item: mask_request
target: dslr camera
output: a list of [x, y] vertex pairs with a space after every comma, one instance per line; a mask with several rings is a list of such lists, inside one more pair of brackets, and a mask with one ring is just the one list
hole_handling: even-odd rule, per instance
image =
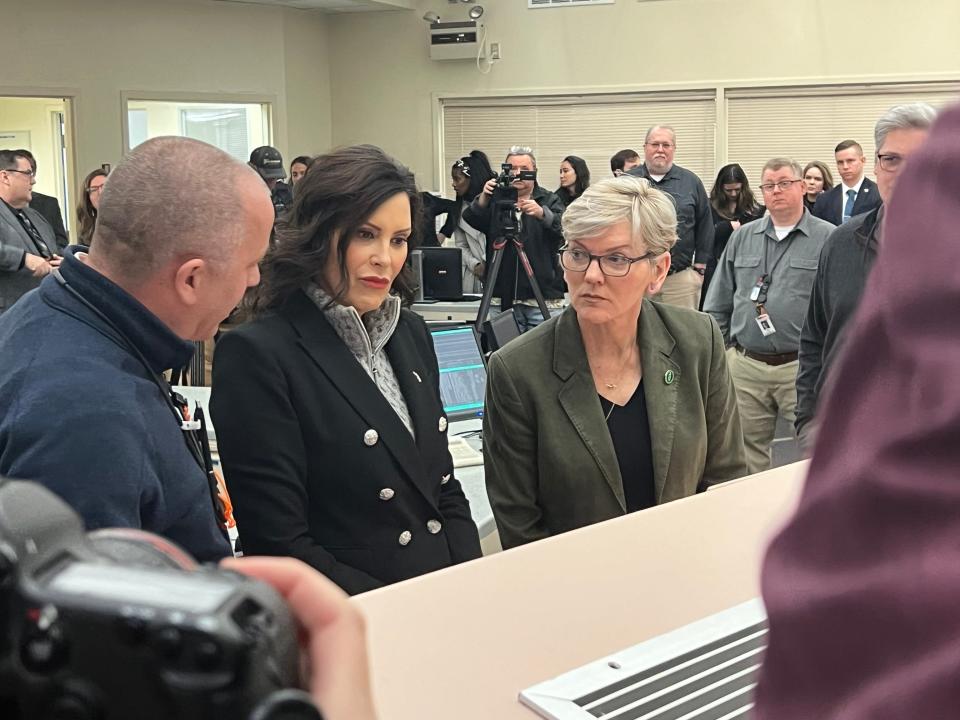
[[512, 184], [515, 180], [530, 181], [536, 181], [537, 171], [520, 171], [515, 175], [511, 174], [513, 170], [511, 163], [502, 163], [501, 172], [497, 178], [491, 201], [492, 214], [491, 229], [493, 239], [498, 240], [503, 239], [514, 240], [518, 237], [520, 228], [517, 205], [518, 195], [516, 188]]
[[0, 716], [6, 720], [269, 720], [320, 719], [320, 714], [301, 687], [300, 662], [295, 623], [282, 597], [268, 585], [233, 572], [210, 567], [197, 567], [185, 552], [160, 537], [132, 529], [85, 533], [81, 519], [59, 498], [39, 484], [0, 479]]

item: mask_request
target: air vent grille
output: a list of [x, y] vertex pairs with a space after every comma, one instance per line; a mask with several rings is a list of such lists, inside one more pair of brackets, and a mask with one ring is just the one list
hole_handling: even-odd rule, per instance
[[752, 709], [753, 692], [767, 639], [765, 614], [759, 601], [752, 601], [674, 631], [521, 692], [521, 701], [549, 720], [681, 720], [747, 720]]

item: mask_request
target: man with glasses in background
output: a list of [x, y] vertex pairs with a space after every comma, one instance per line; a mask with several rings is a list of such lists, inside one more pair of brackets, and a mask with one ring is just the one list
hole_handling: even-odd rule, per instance
[[877, 151], [875, 170], [879, 195], [884, 204], [841, 225], [832, 232], [822, 252], [801, 336], [799, 352], [799, 372], [797, 378], [797, 408], [796, 427], [802, 446], [808, 450], [812, 444], [814, 431], [813, 421], [819, 396], [827, 376], [827, 369], [836, 361], [846, 325], [858, 306], [868, 277], [875, 261], [883, 227], [884, 207], [889, 200], [898, 174], [907, 158], [923, 144], [936, 117], [936, 110], [925, 102], [894, 106], [881, 116], [875, 127], [875, 144]]
[[728, 347], [728, 365], [737, 393], [749, 473], [761, 472], [770, 466], [770, 454], [778, 413], [793, 424], [797, 403], [796, 383], [800, 334], [810, 297], [821, 249], [834, 226], [811, 215], [803, 205], [804, 191], [801, 168], [796, 162], [783, 158], [772, 158], [763, 167], [760, 186], [769, 215], [741, 226], [732, 235], [720, 259], [703, 308], [716, 319]]
[[644, 143], [644, 164], [629, 170], [628, 174], [646, 178], [658, 189], [672, 196], [676, 207], [678, 240], [671, 252], [671, 268], [660, 292], [653, 299], [670, 304], [697, 310], [705, 271], [713, 252], [714, 226], [708, 196], [701, 180], [691, 171], [674, 164], [676, 137], [673, 128], [665, 126], [652, 126], [647, 132]]
[[35, 178], [35, 174], [28, 157], [19, 151], [9, 150], [0, 150], [0, 315], [4, 312], [24, 294], [38, 285], [41, 279], [59, 265], [60, 259], [55, 233], [49, 223], [36, 211], [29, 207]]
[[[33, 189], [29, 207], [38, 212], [50, 225], [54, 232], [56, 239], [57, 252], [61, 254], [63, 250], [69, 243], [69, 239], [64, 225], [62, 212], [57, 197], [47, 195]], [[30, 150], [19, 149], [14, 152], [27, 158], [35, 179], [38, 171], [36, 159]]]

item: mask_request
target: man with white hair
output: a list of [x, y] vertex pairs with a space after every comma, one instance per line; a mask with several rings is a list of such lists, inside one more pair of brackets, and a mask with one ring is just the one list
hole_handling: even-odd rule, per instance
[[88, 528], [127, 527], [147, 529], [177, 542], [200, 560], [212, 560], [231, 554], [210, 470], [196, 436], [196, 422], [162, 378], [163, 370], [185, 365], [195, 349], [190, 341], [210, 338], [247, 289], [259, 281], [258, 263], [267, 247], [274, 216], [269, 193], [255, 172], [214, 147], [195, 140], [167, 137], [153, 139], [139, 146], [113, 171], [102, 195], [94, 241], [89, 253], [68, 250], [59, 268], [0, 318], [0, 475], [39, 481], [65, 499], [84, 519]]
[[665, 125], [655, 125], [647, 131], [644, 142], [644, 163], [630, 170], [629, 174], [647, 178], [656, 188], [670, 194], [676, 207], [678, 240], [671, 252], [671, 268], [660, 292], [653, 299], [670, 304], [698, 310], [705, 271], [714, 249], [714, 226], [708, 196], [700, 178], [691, 171], [673, 163], [677, 143], [675, 129]]
[[808, 448], [812, 441], [813, 420], [819, 396], [826, 380], [828, 368], [835, 363], [841, 346], [845, 327], [857, 308], [868, 277], [875, 261], [884, 223], [884, 207], [891, 197], [896, 179], [909, 156], [923, 144], [936, 117], [936, 109], [925, 103], [913, 103], [892, 107], [880, 117], [875, 126], [875, 173], [878, 188], [883, 204], [864, 214], [856, 215], [832, 231], [821, 255], [800, 340], [797, 386], [797, 407], [796, 428], [803, 446]]

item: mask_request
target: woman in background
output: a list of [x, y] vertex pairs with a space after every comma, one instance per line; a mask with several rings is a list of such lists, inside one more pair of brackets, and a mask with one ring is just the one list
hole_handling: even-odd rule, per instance
[[586, 163], [582, 158], [571, 155], [564, 158], [560, 165], [560, 187], [555, 191], [565, 207], [583, 194], [590, 184], [590, 174]]
[[819, 195], [831, 189], [834, 184], [831, 172], [825, 163], [818, 161], [812, 161], [806, 165], [803, 172], [804, 190], [805, 188], [804, 201], [804, 205], [808, 211], [812, 212], [816, 200]]
[[290, 169], [291, 186], [296, 186], [306, 173], [311, 162], [311, 158], [307, 156], [298, 156], [291, 162]]
[[461, 158], [454, 163], [451, 170], [452, 185], [456, 195], [456, 207], [451, 214], [452, 222], [447, 222], [452, 228], [455, 245], [462, 250], [463, 293], [478, 294], [482, 292], [482, 282], [486, 269], [486, 235], [462, 220], [462, 210], [470, 204], [483, 189], [486, 182], [495, 176], [487, 157], [482, 151], [473, 150], [470, 154]]
[[308, 563], [352, 595], [481, 556], [478, 533], [454, 470], [447, 440], [447, 421], [440, 398], [438, 362], [423, 318], [403, 306], [412, 302], [411, 275], [405, 264], [421, 209], [413, 175], [373, 145], [346, 147], [320, 157], [300, 182], [292, 209], [279, 223], [276, 243], [262, 263], [262, 279], [250, 304], [254, 319], [223, 335], [215, 350], [211, 411], [245, 554], [292, 556]]
[[758, 203], [750, 188], [748, 178], [740, 165], [735, 163], [723, 166], [718, 174], [710, 194], [710, 202], [714, 228], [714, 251], [705, 271], [700, 303], [701, 310], [713, 274], [732, 233], [742, 225], [762, 217], [765, 211], [765, 207]]
[[87, 246], [91, 243], [95, 228], [101, 193], [106, 182], [108, 174], [103, 168], [97, 168], [87, 175], [83, 182], [82, 191], [77, 208], [77, 216], [79, 223], [78, 244]]

